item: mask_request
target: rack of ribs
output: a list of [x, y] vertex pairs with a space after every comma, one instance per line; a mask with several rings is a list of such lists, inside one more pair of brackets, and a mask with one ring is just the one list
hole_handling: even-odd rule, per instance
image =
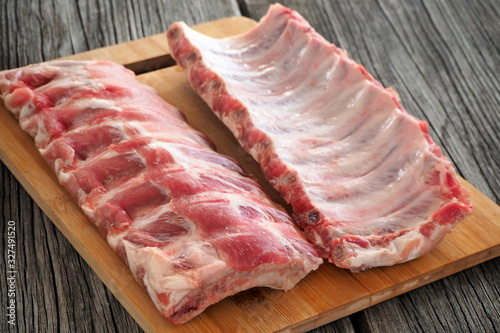
[[60, 182], [69, 192], [112, 247], [128, 265], [136, 279], [147, 291], [160, 312], [173, 323], [186, 322], [226, 296], [257, 286], [264, 286], [288, 290], [322, 262], [316, 250], [296, 227], [283, 209], [272, 202], [253, 178], [246, 175], [235, 161], [214, 151], [212, 143], [186, 123], [181, 113], [162, 99], [150, 88], [140, 83], [132, 72], [119, 65], [106, 61], [56, 61], [0, 72], [0, 89], [5, 105], [19, 120], [21, 127], [33, 137], [41, 154], [55, 172]]
[[394, 90], [384, 88], [361, 66], [348, 57], [347, 53], [326, 41], [296, 12], [277, 4], [272, 6], [254, 29], [242, 35], [221, 39], [210, 38], [195, 31], [182, 22], [173, 23], [166, 34], [174, 58], [185, 71], [194, 89], [232, 132], [241, 145], [260, 165], [267, 179], [293, 208], [295, 222], [322, 251], [322, 256], [341, 267], [357, 271], [372, 267], [396, 264], [419, 257], [431, 249], [464, 218], [474, 210], [467, 194], [452, 166], [430, 136], [426, 122], [416, 119], [403, 109]]

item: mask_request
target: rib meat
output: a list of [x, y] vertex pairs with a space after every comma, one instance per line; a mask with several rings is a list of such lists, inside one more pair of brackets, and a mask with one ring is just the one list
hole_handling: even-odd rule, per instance
[[391, 265], [415, 258], [429, 251], [461, 220], [473, 210], [467, 191], [462, 187], [452, 166], [431, 138], [426, 124], [405, 112], [393, 90], [384, 88], [360, 65], [351, 60], [344, 51], [327, 42], [297, 13], [277, 4], [272, 6], [256, 28], [245, 34], [225, 39], [213, 39], [196, 32], [181, 22], [174, 23], [168, 30], [167, 36], [174, 58], [186, 72], [193, 87], [234, 134], [244, 149], [259, 162], [268, 180], [292, 206], [297, 225], [305, 231], [309, 239], [321, 248], [324, 256], [339, 266], [356, 271], [375, 266]]
[[287, 290], [291, 288], [309, 272], [317, 268], [322, 261], [282, 208], [273, 204], [254, 180], [244, 175], [239, 165], [231, 159], [215, 152], [207, 138], [189, 127], [179, 112], [160, 98], [154, 91], [137, 81], [133, 73], [114, 63], [104, 61], [80, 62], [66, 61], [39, 64], [0, 73], [0, 89], [6, 106], [19, 119], [21, 127], [35, 139], [38, 148], [61, 182], [107, 239], [110, 245], [125, 261], [138, 281], [147, 291], [160, 312], [173, 323], [182, 323], [194, 317], [210, 305], [229, 295], [256, 286], [265, 286]]

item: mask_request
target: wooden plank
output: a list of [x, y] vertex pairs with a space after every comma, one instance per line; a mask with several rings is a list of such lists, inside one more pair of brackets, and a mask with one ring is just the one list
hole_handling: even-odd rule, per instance
[[[107, 59], [123, 65], [132, 70], [137, 74], [147, 72], [166, 67], [173, 66], [175, 62], [170, 55], [169, 45], [165, 42], [166, 38], [165, 32], [147, 37], [130, 41], [123, 43], [91, 50], [57, 59], [58, 60], [80, 60]], [[201, 31], [214, 37], [219, 38], [224, 36], [220, 29], [213, 29], [214, 25], [221, 28], [230, 27], [234, 29], [234, 34], [242, 33], [248, 30], [249, 26], [253, 25], [255, 21], [245, 18], [237, 18], [241, 24], [232, 24], [236, 17], [232, 17], [222, 19], [215, 25], [211, 22], [197, 25], [196, 30]]]
[[[226, 299], [208, 309], [204, 314], [182, 326], [173, 326], [160, 316], [146, 294], [133, 279], [132, 275], [119, 258], [113, 252], [61, 186], [37, 152], [31, 138], [20, 130], [14, 118], [4, 110], [0, 111], [0, 157], [44, 211], [145, 331], [154, 332], [169, 330], [175, 332], [200, 331], [225, 332], [238, 328], [248, 331], [276, 331], [280, 330], [301, 331], [332, 321], [494, 257], [500, 255], [500, 226], [495, 223], [500, 214], [500, 207], [466, 183], [471, 188], [473, 201], [477, 206], [476, 212], [462, 223], [434, 250], [426, 256], [405, 264], [354, 274], [327, 264], [308, 276], [295, 288], [287, 293], [261, 288], [257, 288]], [[162, 97], [185, 113], [190, 123], [207, 134], [216, 144], [221, 152], [229, 154], [240, 161], [244, 167], [265, 184], [262, 174], [254, 161], [240, 149], [236, 141], [202, 101], [190, 88], [184, 74], [176, 66], [140, 75], [140, 80], [156, 89]], [[245, 18], [232, 18], [205, 25], [199, 29], [211, 35], [223, 35], [251, 28], [255, 23]], [[474, 241], [469, 238], [472, 233], [477, 235]], [[113, 52], [103, 52], [105, 58]], [[98, 52], [92, 57], [99, 58]]]
[[0, 59], [0, 69], [8, 69], [81, 53], [90, 50], [115, 45], [165, 32], [168, 27], [173, 21], [181, 19], [192, 25], [240, 14], [236, 1], [232, 0], [207, 1], [203, 0], [184, 1], [172, 0], [91, 0], [62, 2], [58, 0], [49, 0], [37, 2], [25, 0], [19, 0], [14, 2], [2, 2], [0, 13], [0, 48], [2, 52]]

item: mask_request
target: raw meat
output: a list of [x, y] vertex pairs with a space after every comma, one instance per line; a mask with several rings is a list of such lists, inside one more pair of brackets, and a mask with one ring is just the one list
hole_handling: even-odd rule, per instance
[[433, 247], [461, 220], [473, 210], [466, 191], [460, 184], [453, 167], [430, 137], [426, 123], [416, 119], [404, 111], [393, 89], [385, 89], [360, 65], [348, 58], [347, 54], [321, 37], [298, 13], [277, 4], [272, 6], [256, 28], [245, 34], [225, 39], [213, 39], [196, 32], [180, 21], [172, 24], [168, 31], [167, 36], [172, 53], [178, 64], [186, 71], [192, 86], [233, 133], [244, 149], [259, 162], [268, 180], [293, 207], [295, 221], [305, 232], [310, 240], [322, 249], [322, 255], [338, 266], [357, 271], [372, 267], [396, 264], [421, 256]]
[[106, 238], [111, 246], [125, 261], [138, 281], [147, 291], [160, 312], [173, 323], [182, 323], [194, 317], [210, 305], [227, 296], [255, 286], [265, 286], [287, 290], [291, 288], [308, 273], [318, 267], [322, 260], [282, 208], [273, 204], [254, 180], [244, 175], [239, 165], [231, 159], [215, 152], [207, 138], [189, 127], [179, 112], [160, 98], [154, 91], [137, 81], [133, 73], [114, 63], [104, 61], [80, 62], [66, 61], [43, 63], [0, 73], [0, 88], [6, 107], [18, 118], [23, 129], [34, 137], [41, 154], [55, 171], [60, 181]]

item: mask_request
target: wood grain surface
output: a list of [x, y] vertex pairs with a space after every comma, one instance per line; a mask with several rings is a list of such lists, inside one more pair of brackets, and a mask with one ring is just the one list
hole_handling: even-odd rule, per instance
[[[500, 155], [499, 123], [500, 94], [498, 80], [500, 33], [498, 1], [436, 1], [286, 1], [282, 4], [299, 10], [319, 32], [331, 41], [348, 50], [353, 58], [362, 63], [383, 83], [396, 88], [409, 112], [430, 122], [433, 138], [440, 143], [462, 176], [498, 204], [500, 195], [499, 165]], [[17, 228], [17, 327], [9, 326], [5, 320], [0, 321], [0, 331], [4, 332], [141, 332], [137, 325], [49, 220], [42, 213], [4, 166], [1, 171], [2, 231], [1, 247], [6, 254], [7, 221], [15, 220]], [[12, 68], [55, 58], [163, 32], [173, 20], [183, 20], [193, 24], [242, 13], [257, 19], [267, 10], [267, 1], [195, 1], [188, 3], [173, 1], [21, 1], [0, 1], [0, 69]], [[450, 332], [494, 332], [500, 325], [499, 292], [500, 262], [497, 258], [319, 328], [317, 332]], [[7, 285], [3, 278], [0, 282], [2, 302], [6, 301]], [[0, 260], [0, 271], [6, 271], [5, 262]]]

